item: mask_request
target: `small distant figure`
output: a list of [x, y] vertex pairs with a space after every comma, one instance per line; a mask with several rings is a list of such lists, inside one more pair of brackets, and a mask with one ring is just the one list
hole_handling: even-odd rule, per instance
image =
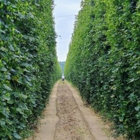
[[63, 76], [62, 74], [62, 80], [64, 83], [65, 78], [64, 74]]

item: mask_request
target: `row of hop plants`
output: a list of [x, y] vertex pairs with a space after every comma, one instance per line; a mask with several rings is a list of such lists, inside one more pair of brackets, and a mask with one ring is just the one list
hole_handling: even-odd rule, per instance
[[140, 0], [122, 0], [124, 1], [116, 0], [84, 0], [81, 4], [82, 7], [77, 17], [71, 43], [70, 42], [69, 50], [65, 66], [65, 74], [67, 78], [79, 88], [82, 98], [86, 100], [93, 108], [106, 116], [110, 120], [114, 123], [113, 127], [117, 135], [122, 135], [129, 140], [138, 140], [140, 137], [140, 31]]
[[29, 136], [32, 129], [35, 127], [37, 120], [45, 106], [46, 100], [48, 99], [53, 83], [59, 78], [61, 74], [60, 67], [57, 60], [55, 47], [56, 45], [55, 38], [54, 23], [52, 15], [52, 8], [53, 4], [51, 0], [1, 0], [0, 3], [0, 140], [14, 140], [23, 139]]

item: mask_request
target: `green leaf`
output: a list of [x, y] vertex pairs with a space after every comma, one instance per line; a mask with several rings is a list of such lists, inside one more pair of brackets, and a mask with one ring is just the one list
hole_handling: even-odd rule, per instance
[[0, 71], [4, 71], [3, 72], [7, 71], [7, 69], [3, 67], [3, 68], [0, 69]]
[[6, 90], [11, 91], [13, 90], [8, 86], [9, 85], [3, 84], [3, 85], [3, 86]]
[[3, 100], [5, 100], [9, 101], [10, 100], [10, 96], [3, 95]]
[[2, 119], [1, 118], [0, 123], [1, 126], [5, 126], [6, 123], [4, 119]]
[[10, 100], [7, 101], [8, 104], [14, 104], [14, 101], [10, 99]]
[[19, 96], [24, 99], [27, 99], [27, 95], [21, 94]]
[[16, 111], [23, 115], [24, 113], [21, 108], [17, 108]]
[[7, 74], [6, 77], [7, 80], [11, 80], [11, 78], [10, 74]]
[[31, 65], [27, 63], [22, 63], [21, 66], [28, 67]]
[[138, 111], [140, 110], [140, 106], [139, 104], [136, 108], [135, 106], [135, 110]]
[[11, 43], [9, 46], [9, 48], [11, 51], [15, 51], [13, 46], [12, 45]]
[[13, 133], [13, 136], [17, 139], [21, 139], [22, 137], [18, 134], [17, 133]]

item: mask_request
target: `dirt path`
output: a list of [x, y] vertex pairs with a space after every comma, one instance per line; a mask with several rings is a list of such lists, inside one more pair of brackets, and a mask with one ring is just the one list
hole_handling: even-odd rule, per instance
[[46, 108], [44, 112], [44, 118], [40, 120], [40, 123], [38, 127], [38, 131], [34, 133], [34, 137], [29, 139], [30, 140], [118, 140], [111, 137], [107, 124], [106, 126], [97, 115], [89, 108], [84, 105], [83, 102], [80, 97], [77, 90], [70, 85], [70, 84], [65, 81], [64, 83], [60, 81], [58, 81], [55, 85], [53, 89], [52, 93], [50, 97], [49, 103]]
[[94, 139], [88, 127], [87, 123], [86, 123], [82, 114], [73, 96], [71, 91], [68, 86], [64, 83], [60, 82], [58, 86], [57, 99], [56, 106], [57, 104], [57, 115], [59, 118], [59, 120], [56, 126], [55, 137], [54, 135], [54, 140], [94, 140]]

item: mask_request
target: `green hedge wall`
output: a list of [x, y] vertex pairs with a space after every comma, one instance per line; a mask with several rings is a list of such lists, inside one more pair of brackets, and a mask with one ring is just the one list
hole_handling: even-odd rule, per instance
[[51, 0], [1, 0], [0, 3], [0, 140], [12, 140], [23, 139], [30, 135], [29, 130], [34, 128], [36, 121], [38, 117], [41, 113], [45, 106], [46, 100], [48, 98], [51, 88], [53, 84], [61, 75], [60, 67], [57, 61], [55, 46], [56, 44], [55, 39], [54, 24], [52, 16], [52, 6], [53, 4]]
[[127, 139], [132, 140], [132, 139], [136, 140], [140, 138], [140, 45], [140, 23], [140, 0], [122, 0], [124, 1], [116, 0], [86, 0], [82, 2], [82, 8], [78, 15], [71, 43], [69, 47], [69, 51], [67, 59], [65, 66], [65, 72], [66, 78], [73, 82], [79, 89], [83, 98], [97, 110], [101, 112], [114, 122], [114, 126], [116, 133], [120, 135], [124, 135]]

